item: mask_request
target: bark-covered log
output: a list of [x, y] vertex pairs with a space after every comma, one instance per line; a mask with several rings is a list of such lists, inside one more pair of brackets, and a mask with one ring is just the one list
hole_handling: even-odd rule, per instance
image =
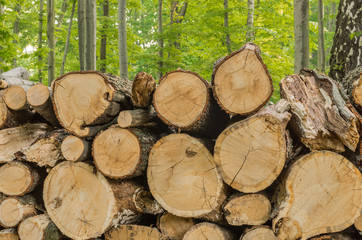
[[265, 226], [259, 226], [251, 229], [245, 231], [245, 232], [240, 238], [240, 240], [278, 240], [278, 239], [274, 234], [274, 233], [269, 227]]
[[56, 226], [51, 220], [47, 214], [40, 214], [42, 215], [38, 215], [28, 218], [22, 222], [20, 224], [18, 228], [18, 233], [21, 240], [59, 240], [63, 238], [63, 236], [59, 230]]
[[233, 124], [224, 130], [217, 139], [214, 149], [214, 158], [219, 172], [225, 182], [226, 183], [239, 191], [247, 193], [254, 193], [262, 190], [270, 186], [279, 175], [283, 168], [286, 160], [287, 147], [286, 134], [286, 127], [291, 115], [282, 108], [284, 101], [281, 101], [279, 104], [273, 105], [260, 111], [259, 113], [239, 122]]
[[118, 179], [129, 178], [139, 176], [145, 172], [147, 165], [149, 151], [157, 139], [156, 135], [144, 130], [135, 128], [129, 129], [123, 129], [115, 125], [116, 126], [111, 127], [97, 135], [93, 142], [92, 150], [92, 154], [94, 158], [94, 162], [98, 170], [107, 177]]
[[16, 111], [21, 110], [29, 110], [30, 106], [27, 101], [27, 91], [29, 88], [29, 86], [12, 86], [8, 88], [7, 88], [5, 93], [3, 97], [4, 101], [8, 108]]
[[100, 130], [104, 130], [110, 126], [110, 122], [117, 116], [122, 108], [130, 108], [131, 84], [129, 81], [110, 74], [103, 74], [99, 72], [91, 71], [83, 72], [72, 72], [59, 77], [52, 86], [53, 99], [52, 97], [54, 110], [61, 125], [72, 133], [80, 137], [94, 137]]
[[15, 227], [22, 221], [27, 218], [36, 214], [35, 201], [35, 199], [30, 196], [25, 196], [23, 197], [8, 197], [1, 200], [0, 205], [0, 225], [6, 228]]
[[83, 161], [91, 158], [91, 142], [85, 140], [72, 135], [68, 135], [63, 141], [61, 145], [61, 151], [64, 158], [69, 161], [75, 161], [73, 162], [79, 161]]
[[119, 113], [117, 120], [118, 125], [122, 128], [139, 127], [146, 126], [156, 122], [158, 120], [156, 111], [152, 107], [148, 109], [146, 109], [124, 110]]
[[192, 72], [179, 69], [168, 73], [160, 79], [160, 84], [154, 93], [153, 105], [159, 117], [168, 125], [176, 129], [184, 131], [193, 134], [203, 136], [210, 138], [215, 138], [223, 129], [230, 117], [223, 111], [220, 108], [215, 101], [212, 95], [209, 83], [207, 82], [197, 74]]
[[245, 115], [256, 111], [268, 102], [273, 92], [273, 83], [266, 66], [263, 62], [260, 56], [260, 51], [259, 47], [252, 43], [248, 43], [241, 48], [224, 58], [215, 66], [212, 77], [211, 83], [213, 87], [213, 93], [219, 105], [226, 111], [231, 114], [238, 114]]
[[148, 108], [152, 103], [153, 94], [156, 88], [156, 82], [153, 77], [149, 74], [144, 72], [139, 72], [141, 73], [138, 73], [133, 81], [132, 88], [132, 92], [131, 99], [134, 106], [140, 108]]
[[0, 240], [19, 240], [19, 237], [15, 228], [6, 228], [8, 229], [4, 229], [0, 231]]
[[47, 132], [51, 130], [49, 126], [45, 124], [26, 124], [21, 126], [13, 128], [9, 128], [0, 130], [0, 163], [3, 163], [11, 161], [15, 158], [13, 154], [20, 150], [28, 147], [38, 138]]
[[271, 204], [269, 200], [265, 195], [261, 194], [244, 194], [246, 195], [239, 194], [235, 194], [229, 198], [223, 208], [226, 221], [231, 225], [235, 226], [250, 225], [259, 225], [263, 224], [268, 221], [271, 215]]
[[203, 217], [207, 218], [212, 221], [219, 221], [223, 218], [220, 207], [225, 198], [224, 185], [216, 169], [214, 161], [212, 156], [204, 144], [197, 139], [185, 134], [171, 134], [159, 140], [153, 147], [150, 153], [147, 171], [147, 178], [151, 193], [160, 204], [169, 212], [177, 216], [184, 217], [194, 217], [198, 218]]
[[53, 107], [51, 99], [51, 94], [50, 89], [46, 86], [40, 83], [30, 87], [27, 92], [27, 101], [37, 113], [41, 115], [44, 119], [54, 126], [60, 126], [58, 119], [56, 117]]
[[183, 240], [230, 240], [234, 239], [232, 233], [226, 229], [218, 225], [206, 222], [202, 222], [191, 227], [185, 234], [183, 238]]
[[161, 205], [157, 202], [149, 191], [144, 189], [145, 188], [141, 187], [134, 192], [133, 197], [133, 201], [138, 212], [143, 213], [156, 215], [164, 212], [164, 210]]
[[0, 192], [6, 195], [11, 196], [21, 196], [32, 191], [39, 182], [39, 176], [38, 172], [27, 164], [17, 161], [13, 161], [0, 166]]
[[338, 152], [346, 151], [344, 145], [354, 152], [359, 141], [359, 123], [358, 119], [349, 108], [345, 100], [341, 94], [340, 89], [336, 82], [332, 79], [324, 75], [317, 75], [314, 71], [307, 69], [303, 69], [299, 75], [294, 75], [288, 76], [282, 80], [280, 84], [281, 88], [281, 96], [289, 102], [291, 106], [291, 111], [293, 115], [291, 123], [293, 128], [299, 136], [304, 144], [311, 150], [330, 150]]
[[156, 228], [152, 228], [144, 226], [136, 225], [121, 225], [117, 228], [111, 229], [110, 231], [105, 234], [105, 240], [119, 240], [123, 239], [142, 240], [166, 240], [167, 238], [160, 233]]
[[360, 210], [362, 207], [362, 175], [356, 167], [344, 157], [336, 153], [327, 151], [317, 151], [306, 155], [292, 164], [288, 170], [283, 186], [285, 193], [284, 200], [280, 203], [278, 215], [273, 221], [273, 229], [277, 236], [281, 240], [292, 240], [301, 238], [303, 240], [320, 234], [341, 231], [351, 226], [360, 215]]
[[8, 88], [9, 86], [20, 85], [26, 85], [30, 86], [35, 84], [35, 82], [29, 81], [29, 75], [28, 71], [24, 68], [20, 67], [18, 67], [6, 72], [0, 74], [0, 88]]
[[182, 240], [182, 239], [185, 234], [190, 228], [196, 224], [196, 221], [192, 218], [185, 218], [176, 216], [166, 212], [159, 217], [158, 222], [158, 227], [160, 230], [168, 239], [173, 240]]

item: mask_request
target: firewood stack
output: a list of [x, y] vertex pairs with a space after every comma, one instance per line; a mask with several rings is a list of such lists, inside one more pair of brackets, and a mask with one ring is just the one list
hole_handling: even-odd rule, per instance
[[[216, 63], [210, 84], [196, 73], [179, 69], [168, 73], [157, 82], [148, 73], [140, 72], [132, 82], [113, 75], [92, 71], [66, 73], [54, 81], [51, 88], [29, 82], [26, 70], [18, 68], [1, 75], [0, 128], [0, 224], [4, 229], [0, 231], [0, 239], [110, 239], [231, 240], [277, 239], [284, 240], [307, 239], [359, 239], [362, 228], [362, 176], [360, 170], [360, 121], [357, 90], [346, 93], [334, 80], [305, 68], [298, 74], [287, 76], [280, 82], [281, 100], [275, 104], [267, 104], [273, 92], [272, 80], [260, 56], [260, 50], [256, 45], [249, 43]], [[348, 99], [349, 95], [354, 97], [352, 103]]]

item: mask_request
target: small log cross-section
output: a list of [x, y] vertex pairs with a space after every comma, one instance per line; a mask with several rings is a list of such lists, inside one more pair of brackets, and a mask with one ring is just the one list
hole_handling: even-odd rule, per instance
[[85, 140], [72, 135], [68, 135], [63, 141], [61, 145], [61, 151], [64, 158], [69, 161], [75, 161], [73, 162], [79, 161], [83, 161], [89, 159], [91, 156], [91, 142]]
[[341, 231], [354, 224], [355, 220], [360, 216], [360, 210], [362, 207], [362, 175], [356, 167], [344, 157], [336, 153], [328, 151], [317, 151], [306, 155], [295, 162], [290, 167], [284, 184], [286, 196], [280, 205], [278, 215], [273, 221], [273, 229], [279, 239], [284, 240], [306, 239], [320, 234]]
[[15, 228], [7, 228], [0, 231], [0, 240], [19, 240], [19, 237]]
[[216, 99], [220, 106], [226, 111], [231, 114], [238, 114], [245, 115], [256, 111], [268, 102], [273, 92], [273, 83], [266, 66], [263, 62], [260, 56], [260, 51], [259, 47], [252, 43], [248, 43], [239, 50], [232, 53], [220, 61], [215, 67], [213, 73], [211, 82], [213, 87], [213, 92]]
[[260, 113], [231, 125], [220, 134], [216, 141], [214, 149], [214, 156], [217, 167], [221, 176], [226, 183], [239, 191], [247, 193], [254, 193], [263, 190], [272, 184], [274, 180], [278, 177], [284, 166], [286, 159], [286, 153], [287, 145], [285, 137], [285, 129], [290, 117], [290, 113], [286, 112], [277, 112], [277, 104], [262, 110]]
[[117, 120], [118, 125], [122, 128], [138, 127], [142, 126], [146, 126], [153, 122], [157, 121], [157, 114], [154, 109], [154, 108], [150, 107], [152, 108], [146, 109], [125, 110], [120, 112], [118, 117]]
[[158, 222], [158, 227], [163, 234], [171, 240], [182, 240], [182, 239], [185, 234], [190, 228], [196, 224], [195, 220], [192, 218], [184, 218], [173, 215], [169, 213], [164, 213], [159, 217]]
[[180, 130], [194, 134], [211, 138], [215, 138], [223, 129], [226, 125], [229, 117], [226, 113], [222, 111], [213, 98], [211, 92], [211, 88], [208, 82], [207, 82], [197, 74], [192, 72], [179, 69], [168, 73], [160, 79], [159, 85], [154, 94], [153, 105], [159, 117], [168, 125]]
[[105, 240], [119, 240], [123, 239], [142, 240], [167, 240], [167, 238], [160, 233], [156, 228], [152, 228], [144, 226], [136, 225], [120, 225], [118, 228], [114, 228], [105, 234]]
[[47, 214], [40, 214], [42, 215], [38, 215], [28, 218], [19, 224], [18, 232], [20, 239], [25, 240], [43, 240], [47, 239], [54, 240], [58, 240], [63, 238], [63, 236], [52, 221], [51, 220]]
[[230, 231], [229, 231], [222, 227], [218, 225], [206, 222], [202, 222], [202, 223], [197, 224], [190, 228], [185, 234], [183, 238], [183, 240], [230, 240], [234, 239], [233, 236]]
[[3, 97], [5, 103], [9, 109], [17, 111], [20, 110], [26, 110], [30, 109], [30, 106], [27, 101], [27, 91], [29, 87], [27, 86], [12, 86], [8, 88], [7, 88], [5, 93]]
[[264, 223], [269, 220], [271, 213], [271, 203], [265, 195], [261, 194], [246, 194], [244, 195], [238, 194], [231, 196], [223, 207], [225, 214], [225, 218], [229, 224], [234, 226], [251, 225], [260, 225]]
[[287, 77], [282, 80], [280, 84], [281, 88], [281, 96], [288, 101], [291, 107], [291, 111], [293, 116], [291, 121], [292, 127], [301, 138], [301, 141], [311, 150], [330, 150], [338, 152], [346, 151], [344, 146], [355, 152], [359, 139], [359, 132], [358, 134], [359, 124], [358, 119], [349, 108], [341, 93], [337, 84], [334, 80], [323, 75], [317, 75], [314, 71], [307, 69], [303, 69], [299, 75], [295, 74]]
[[72, 72], [59, 77], [52, 85], [53, 98], [52, 98], [54, 110], [61, 125], [72, 133], [79, 137], [94, 137], [99, 131], [108, 128], [110, 123], [119, 113], [123, 106], [129, 107], [131, 90], [131, 84], [128, 80], [122, 79], [116, 76], [93, 71], [85, 72]]
[[133, 129], [123, 129], [117, 126], [113, 126], [97, 135], [93, 142], [92, 153], [94, 158], [94, 162], [98, 170], [103, 174], [111, 178], [120, 179], [134, 177], [142, 175], [145, 172], [147, 165], [149, 151], [157, 139], [157, 136], [141, 129], [131, 128]]
[[0, 203], [0, 225], [7, 228], [16, 226], [22, 221], [30, 216], [35, 215], [36, 213], [35, 204], [35, 200], [29, 196], [26, 196], [22, 198], [18, 198], [12, 197], [4, 198]]
[[206, 147], [197, 139], [185, 134], [171, 134], [159, 140], [153, 147], [150, 153], [147, 171], [147, 178], [151, 193], [160, 204], [169, 212], [177, 216], [184, 217], [207, 217], [212, 221], [219, 221], [222, 216], [220, 206], [225, 199], [224, 186], [220, 176], [217, 172], [215, 164], [212, 156]]
[[258, 226], [260, 227], [255, 227], [249, 230], [245, 230], [247, 231], [240, 237], [240, 240], [278, 240], [278, 239], [274, 234], [274, 233], [269, 227], [263, 226]]
[[148, 108], [152, 103], [153, 94], [156, 88], [156, 82], [153, 77], [149, 74], [144, 72], [139, 72], [141, 73], [138, 73], [133, 81], [132, 88], [132, 92], [131, 99], [134, 106], [140, 108]]
[[0, 166], [0, 192], [6, 195], [11, 196], [21, 196], [32, 191], [38, 183], [39, 179], [39, 175], [36, 170], [32, 168], [28, 165], [24, 163], [17, 161], [13, 161]]

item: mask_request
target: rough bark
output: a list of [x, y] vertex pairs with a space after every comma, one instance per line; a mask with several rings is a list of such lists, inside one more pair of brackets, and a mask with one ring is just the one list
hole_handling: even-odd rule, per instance
[[61, 68], [60, 73], [60, 75], [63, 75], [64, 71], [65, 64], [68, 51], [69, 44], [70, 40], [71, 30], [75, 8], [76, 1], [74, 1], [72, 6], [71, 17], [70, 15], [70, 20], [68, 28], [67, 38], [65, 47], [64, 52]]
[[325, 41], [324, 34], [324, 7], [323, 0], [318, 0], [318, 69], [323, 72], [325, 71], [325, 48], [324, 39]]
[[[14, 44], [17, 45], [18, 45], [19, 31], [19, 24], [20, 14], [21, 6], [20, 4], [16, 4], [15, 7], [14, 12], [15, 10], [16, 14], [15, 20], [13, 26], [13, 33], [15, 37], [15, 39], [13, 41]], [[16, 68], [17, 66], [17, 59], [15, 56], [12, 60], [12, 64], [13, 68]]]
[[68, 135], [63, 141], [61, 145], [61, 151], [64, 158], [69, 161], [75, 161], [73, 162], [79, 161], [83, 161], [91, 158], [91, 142], [85, 140], [72, 135]]
[[196, 224], [196, 221], [192, 218], [184, 218], [176, 216], [166, 212], [159, 217], [158, 222], [158, 227], [163, 234], [171, 240], [182, 240], [185, 234], [190, 228]]
[[294, 0], [294, 34], [295, 40], [294, 59], [295, 57], [294, 66], [294, 72], [297, 73], [304, 67], [308, 67], [309, 63], [309, 0]]
[[38, 215], [28, 218], [22, 222], [20, 224], [18, 228], [18, 232], [20, 239], [25, 240], [41, 240], [45, 239], [54, 240], [59, 240], [64, 238], [64, 237], [56, 226], [51, 220], [47, 214], [40, 214], [42, 215]]
[[204, 136], [210, 138], [215, 138], [223, 129], [230, 117], [222, 111], [215, 101], [211, 93], [211, 87], [206, 81], [197, 74], [192, 72], [179, 69], [168, 73], [160, 80], [160, 84], [154, 93], [153, 105], [158, 115], [163, 122], [175, 129], [181, 131], [181, 130], [197, 136]]
[[[281, 240], [288, 239], [288, 240], [301, 238], [303, 240], [320, 234], [341, 231], [351, 226], [360, 215], [360, 210], [362, 206], [362, 175], [356, 167], [344, 157], [336, 153], [327, 151], [316, 151], [302, 157], [291, 165], [286, 174], [282, 185], [285, 192], [283, 199], [279, 207], [278, 215], [273, 221], [273, 229], [277, 236]], [[339, 210], [343, 207], [343, 211]]]
[[96, 0], [87, 0], [86, 3], [86, 39], [85, 44], [86, 42], [85, 51], [86, 51], [85, 56], [86, 57], [85, 62], [86, 63], [85, 70], [96, 70], [96, 15]]
[[30, 196], [25, 196], [23, 197], [7, 197], [1, 200], [0, 205], [0, 225], [6, 228], [16, 227], [19, 223], [27, 218], [36, 214], [35, 201], [35, 199]]
[[265, 226], [260, 226], [250, 229], [245, 231], [245, 232], [240, 238], [240, 240], [261, 240], [259, 239], [268, 240], [278, 240], [274, 233], [269, 227]]
[[106, 62], [107, 54], [107, 33], [109, 21], [109, 0], [105, 0], [103, 3], [103, 20], [104, 22], [102, 26], [101, 44], [100, 47], [100, 58], [101, 64], [100, 71], [102, 72], [106, 72], [107, 60]]
[[133, 201], [136, 208], [138, 212], [142, 213], [155, 215], [160, 214], [164, 212], [164, 210], [161, 205], [157, 202], [149, 191], [144, 189], [145, 188], [141, 187], [134, 192], [133, 197]]
[[87, 15], [85, 14], [86, 8], [86, 0], [78, 0], [78, 35], [79, 41], [78, 39], [79, 51], [79, 55], [80, 69], [81, 71], [86, 69], [86, 43], [86, 20], [85, 16]]
[[231, 42], [230, 38], [229, 23], [229, 13], [228, 0], [224, 0], [224, 18], [225, 36], [225, 44], [227, 49], [227, 53], [230, 54], [231, 52]]
[[347, 103], [336, 82], [332, 79], [324, 75], [317, 75], [314, 71], [307, 69], [303, 69], [299, 75], [288, 76], [282, 80], [280, 84], [281, 88], [281, 96], [289, 102], [291, 106], [292, 118], [291, 124], [293, 129], [301, 139], [302, 142], [311, 150], [332, 150], [338, 152], [346, 151], [344, 145], [354, 152], [359, 141], [359, 122], [353, 111]]
[[108, 240], [130, 239], [135, 240], [145, 240], [143, 239], [152, 240], [166, 240], [167, 238], [162, 235], [156, 228], [152, 228], [144, 226], [134, 225], [122, 225], [117, 228], [112, 229], [108, 232], [105, 235], [105, 239]]
[[120, 73], [120, 77], [127, 79], [128, 79], [128, 65], [127, 44], [127, 38], [126, 17], [126, 6], [127, 0], [118, 0], [118, 27], [119, 47], [119, 53]]
[[218, 225], [206, 222], [202, 222], [191, 227], [185, 234], [182, 240], [230, 240], [234, 239], [232, 233], [226, 229]]
[[163, 74], [163, 53], [164, 51], [163, 30], [162, 12], [163, 6], [163, 0], [158, 0], [158, 32], [159, 36], [158, 38], [159, 56], [158, 69], [157, 78], [160, 79], [162, 78]]
[[247, 1], [248, 7], [247, 21], [246, 25], [247, 27], [246, 38], [246, 42], [249, 42], [254, 40], [254, 28], [253, 24], [254, 20], [254, 0], [249, 0]]
[[339, 4], [336, 27], [333, 44], [331, 51], [329, 76], [338, 81], [341, 81], [347, 74], [347, 73], [356, 68], [362, 66], [362, 21], [359, 20], [362, 19], [362, 2], [354, 0], [341, 0]]
[[55, 8], [55, 1], [53, 0], [47, 0], [47, 39], [49, 51], [48, 56], [48, 86], [51, 86], [52, 81], [55, 80], [55, 39], [54, 32], [55, 16], [54, 18], [55, 12], [54, 14]]
[[361, 66], [349, 72], [340, 82], [343, 86], [346, 93], [350, 101], [353, 105], [355, 107], [360, 111], [362, 110], [362, 66]]
[[156, 82], [153, 77], [149, 74], [144, 72], [139, 72], [133, 81], [132, 88], [132, 92], [131, 99], [134, 106], [140, 108], [148, 108], [152, 103], [153, 94], [156, 88]]
[[[180, 24], [183, 20], [185, 16], [188, 4], [188, 2], [186, 1], [181, 2], [176, 0], [172, 0], [171, 3], [171, 11], [170, 20], [171, 28], [173, 28], [175, 24]], [[178, 30], [174, 39], [175, 39], [173, 43], [173, 44], [175, 48], [180, 50], [181, 46], [179, 41], [176, 40], [181, 38], [181, 34]]]

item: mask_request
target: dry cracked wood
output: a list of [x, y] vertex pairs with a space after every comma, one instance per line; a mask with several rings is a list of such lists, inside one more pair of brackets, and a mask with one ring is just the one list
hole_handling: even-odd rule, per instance
[[219, 62], [214, 69], [211, 84], [212, 82], [214, 96], [221, 107], [230, 114], [238, 114], [245, 115], [256, 111], [268, 102], [273, 92], [273, 83], [266, 66], [263, 62], [260, 56], [260, 51], [259, 47], [252, 43], [248, 43], [239, 50], [232, 53]]
[[0, 225], [7, 228], [17, 226], [19, 223], [27, 218], [36, 214], [35, 201], [31, 196], [26, 196], [22, 197], [8, 197], [1, 200], [0, 205]]
[[204, 136], [211, 138], [215, 138], [222, 131], [230, 117], [224, 112], [219, 107], [212, 96], [209, 83], [207, 82], [197, 74], [192, 72], [179, 69], [168, 73], [160, 79], [160, 84], [154, 93], [153, 105], [158, 115], [166, 124], [183, 131]]
[[94, 158], [94, 162], [98, 170], [107, 177], [119, 179], [134, 177], [142, 175], [146, 170], [149, 152], [151, 148], [157, 139], [157, 136], [149, 132], [142, 129], [133, 128], [131, 129], [123, 129], [115, 125], [97, 135], [93, 142], [92, 150], [92, 154]]
[[274, 234], [274, 233], [269, 227], [265, 226], [258, 226], [246, 231], [240, 238], [240, 240], [278, 240], [278, 239]]
[[44, 124], [27, 124], [17, 127], [0, 130], [0, 163], [3, 163], [11, 161], [15, 158], [13, 154], [18, 151], [28, 147], [38, 138], [47, 132], [48, 132], [52, 129], [48, 125]]
[[140, 108], [148, 108], [152, 103], [153, 94], [156, 88], [156, 82], [153, 77], [149, 74], [144, 72], [139, 72], [133, 81], [132, 88], [132, 92], [131, 99], [134, 106]]
[[351, 71], [342, 79], [340, 83], [342, 84], [350, 101], [354, 104], [354, 106], [360, 110], [362, 110], [362, 66], [360, 66]]
[[39, 182], [39, 175], [36, 170], [31, 167], [27, 164], [17, 161], [13, 161], [0, 166], [0, 192], [6, 195], [11, 196], [21, 196], [32, 191]]
[[41, 240], [45, 239], [58, 240], [63, 238], [63, 236], [52, 221], [51, 220], [47, 214], [40, 214], [42, 215], [38, 215], [28, 218], [19, 224], [18, 233], [21, 240]]
[[6, 228], [8, 229], [4, 229], [0, 231], [0, 240], [19, 240], [19, 237], [15, 228]]
[[173, 240], [182, 240], [182, 239], [185, 234], [190, 228], [196, 224], [195, 220], [192, 218], [185, 218], [176, 216], [166, 212], [159, 217], [158, 222], [158, 227], [160, 230], [168, 239]]
[[68, 135], [63, 141], [61, 145], [61, 151], [64, 158], [69, 161], [75, 161], [73, 162], [79, 161], [83, 161], [91, 158], [91, 142], [85, 140], [72, 135]]
[[131, 84], [128, 80], [120, 78], [116, 76], [93, 71], [87, 71], [85, 72], [72, 72], [64, 75], [55, 80], [52, 86], [53, 98], [52, 97], [53, 105], [57, 117], [62, 126], [79, 137], [94, 137], [99, 131], [108, 128], [110, 123], [119, 113], [124, 106], [128, 108], [130, 103]]
[[123, 128], [137, 127], [150, 125], [151, 123], [156, 121], [157, 117], [157, 114], [152, 106], [148, 109], [144, 109], [126, 110], [120, 112], [117, 119], [117, 122], [120, 127]]
[[166, 240], [167, 238], [162, 235], [156, 228], [152, 228], [144, 226], [136, 225], [121, 225], [117, 228], [111, 229], [110, 231], [105, 234], [105, 240], [119, 240], [123, 239], [142, 240]]
[[149, 191], [144, 189], [145, 188], [141, 187], [134, 192], [133, 197], [133, 201], [138, 212], [143, 213], [156, 215], [164, 212], [164, 210], [161, 205], [157, 202]]
[[303, 240], [320, 234], [341, 231], [352, 225], [359, 216], [362, 205], [362, 175], [356, 167], [344, 157], [336, 153], [328, 151], [317, 151], [306, 155], [292, 164], [288, 170], [287, 176], [283, 185], [286, 192], [284, 200], [280, 203], [278, 215], [273, 221], [273, 227], [274, 231], [280, 240], [292, 240], [301, 238]]
[[350, 109], [347, 103], [341, 94], [339, 87], [334, 80], [323, 75], [317, 75], [314, 71], [304, 68], [298, 76], [297, 74], [285, 77], [280, 83], [281, 89], [281, 96], [289, 102], [291, 106], [291, 111], [293, 115], [291, 123], [293, 128], [306, 146], [311, 150], [330, 150], [338, 152], [346, 151], [344, 145], [354, 152], [359, 142], [359, 123], [358, 119]]
[[218, 225], [206, 222], [202, 222], [191, 227], [185, 234], [183, 238], [183, 240], [232, 240], [233, 238], [231, 232], [222, 227]]
[[197, 139], [185, 134], [171, 134], [159, 140], [153, 147], [150, 153], [147, 171], [147, 178], [151, 193], [160, 204], [169, 212], [177, 216], [186, 217], [207, 217], [212, 221], [219, 221], [222, 217], [220, 206], [225, 199], [224, 186], [221, 178], [218, 173], [212, 156], [204, 144]]
[[265, 195], [261, 194], [246, 194], [244, 195], [240, 194], [236, 194], [231, 196], [223, 207], [225, 218], [227, 222], [231, 225], [235, 226], [250, 225], [260, 225], [264, 223], [269, 220], [271, 213], [271, 204], [269, 200]]
[[285, 135], [286, 133], [285, 129], [290, 117], [290, 113], [284, 111], [284, 109], [279, 110], [280, 104], [276, 104], [262, 110], [257, 114], [246, 119], [233, 124], [224, 130], [217, 139], [214, 149], [214, 156], [217, 167], [221, 176], [226, 183], [239, 191], [247, 193], [254, 193], [262, 190], [272, 184], [274, 180], [278, 177], [284, 166], [286, 160], [287, 144]]

